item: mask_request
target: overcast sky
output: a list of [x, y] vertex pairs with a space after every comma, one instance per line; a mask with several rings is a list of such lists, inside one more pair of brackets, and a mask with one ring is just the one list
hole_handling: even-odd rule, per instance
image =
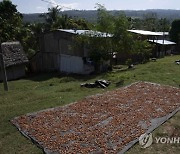
[[[84, 0], [12, 0], [13, 4], [17, 5], [17, 9], [22, 13], [36, 13], [47, 12], [47, 8], [52, 6], [52, 5], [56, 6], [54, 5], [64, 6], [64, 9], [69, 9], [67, 8], [82, 10], [90, 10], [95, 9], [95, 4], [98, 3], [102, 4], [109, 10], [136, 10], [155, 9], [180, 9], [180, 0], [88, 0], [90, 1]], [[42, 2], [44, 1], [48, 1], [52, 3], [51, 4], [46, 2]]]

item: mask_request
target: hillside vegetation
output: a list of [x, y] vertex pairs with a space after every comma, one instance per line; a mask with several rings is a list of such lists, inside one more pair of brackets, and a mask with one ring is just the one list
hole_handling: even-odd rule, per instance
[[[119, 10], [115, 10], [111, 11], [107, 11], [113, 15], [118, 15], [116, 14], [122, 13], [129, 17], [136, 18], [143, 18], [147, 15], [152, 14], [156, 14], [159, 19], [161, 18], [165, 18], [171, 21], [175, 20], [180, 18], [180, 10], [136, 10], [138, 11], [132, 10], [123, 10], [117, 11]], [[97, 18], [97, 11], [95, 10], [72, 10], [70, 11], [64, 11], [60, 13], [64, 14], [68, 14], [66, 15], [76, 18], [83, 18], [90, 22], [96, 22]], [[24, 22], [44, 22], [43, 18], [38, 17], [42, 14], [38, 13], [33, 13], [35, 14], [23, 14], [24, 18]]]

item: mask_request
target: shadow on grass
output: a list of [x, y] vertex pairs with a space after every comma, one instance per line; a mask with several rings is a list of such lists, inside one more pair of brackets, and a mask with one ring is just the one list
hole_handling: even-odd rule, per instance
[[47, 73], [38, 73], [29, 75], [25, 78], [23, 79], [30, 80], [37, 82], [46, 81], [53, 78], [57, 78], [61, 79], [61, 82], [65, 82], [78, 81], [84, 82], [89, 80], [94, 79], [96, 78], [106, 76], [104, 75], [108, 72], [104, 73], [93, 74], [87, 75], [71, 74], [67, 74], [56, 72], [51, 72]]

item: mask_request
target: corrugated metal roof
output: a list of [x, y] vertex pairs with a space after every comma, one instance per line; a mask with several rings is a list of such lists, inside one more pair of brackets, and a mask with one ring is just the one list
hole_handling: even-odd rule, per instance
[[70, 33], [74, 34], [83, 35], [87, 35], [93, 37], [112, 37], [113, 35], [108, 33], [98, 32], [100, 31], [86, 30], [79, 30], [65, 29], [58, 29], [58, 30]]
[[163, 34], [150, 31], [138, 30], [127, 30], [130, 32], [143, 35], [150, 36], [162, 36]]
[[169, 34], [169, 32], [155, 32], [158, 33], [162, 35], [168, 36]]
[[149, 40], [149, 42], [153, 42], [157, 44], [166, 45], [175, 45], [177, 43], [166, 40]]

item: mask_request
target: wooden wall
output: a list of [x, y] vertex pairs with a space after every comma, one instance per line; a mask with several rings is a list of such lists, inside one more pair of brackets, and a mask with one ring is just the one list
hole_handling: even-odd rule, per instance
[[75, 46], [76, 42], [74, 39], [75, 39], [76, 35], [69, 33], [60, 31], [56, 30], [58, 31], [53, 31], [45, 34], [40, 37], [40, 50], [41, 52], [37, 54], [37, 55], [33, 57], [30, 63], [31, 63], [31, 68], [33, 72], [46, 71], [59, 71], [61, 67], [61, 59], [60, 55], [66, 55], [80, 57], [84, 57], [84, 49], [79, 49]]
[[60, 71], [64, 72], [73, 73], [77, 73], [82, 74], [84, 71], [84, 63], [82, 57], [73, 56], [67, 55], [61, 55], [60, 58], [61, 63], [60, 66]]

